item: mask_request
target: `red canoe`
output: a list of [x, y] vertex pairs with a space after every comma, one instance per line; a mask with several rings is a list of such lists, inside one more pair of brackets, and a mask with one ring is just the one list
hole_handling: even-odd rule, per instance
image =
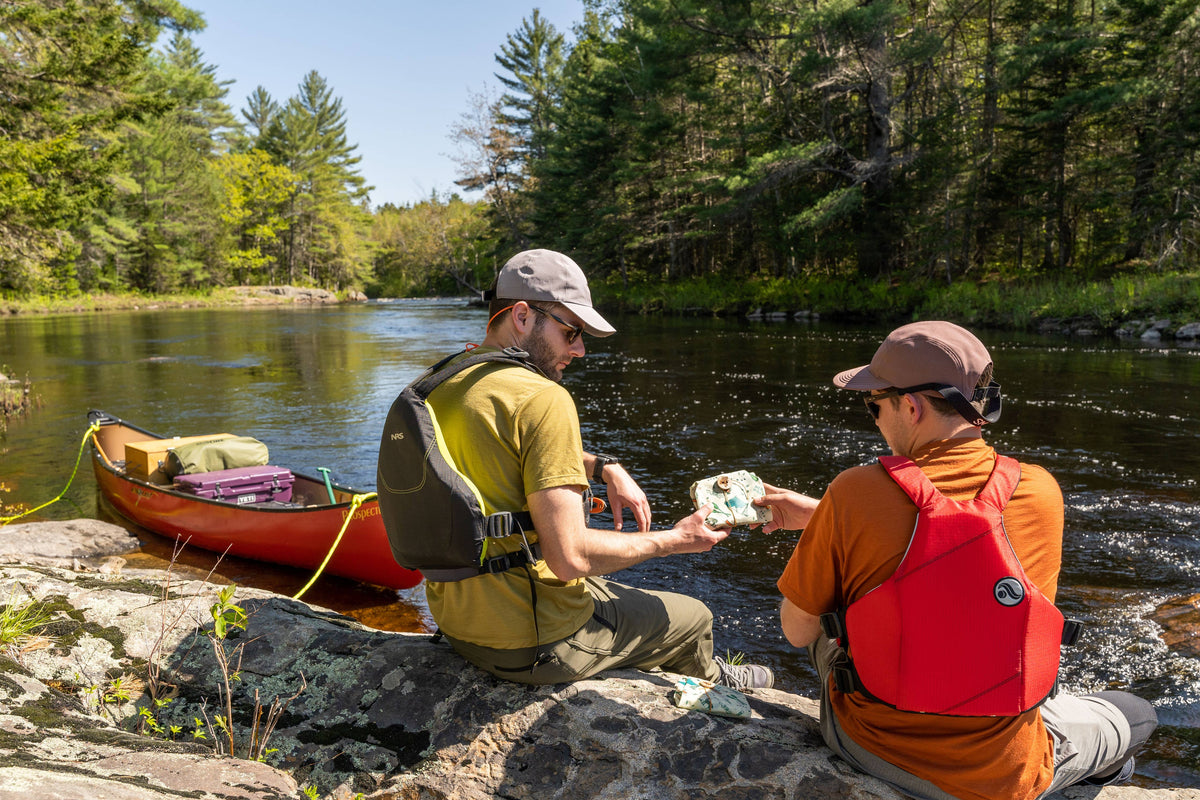
[[[99, 411], [91, 411], [88, 420], [101, 426], [92, 436], [94, 470], [101, 493], [120, 514], [143, 528], [208, 550], [315, 571], [326, 556], [342, 528], [356, 491], [332, 484], [333, 503], [324, 479], [295, 473], [290, 503], [238, 504], [179, 492], [153, 474], [147, 480], [126, 472], [126, 444], [166, 438]], [[410, 589], [422, 580], [421, 573], [398, 566], [392, 555], [376, 500], [364, 501], [357, 509], [325, 571], [346, 578], [394, 589]]]

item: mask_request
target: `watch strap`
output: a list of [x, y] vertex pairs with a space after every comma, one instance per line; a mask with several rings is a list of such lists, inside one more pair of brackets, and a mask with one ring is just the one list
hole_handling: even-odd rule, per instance
[[596, 453], [594, 456], [594, 465], [591, 478], [595, 483], [604, 483], [603, 476], [604, 467], [610, 464], [615, 464], [619, 463], [616, 457], [608, 454]]

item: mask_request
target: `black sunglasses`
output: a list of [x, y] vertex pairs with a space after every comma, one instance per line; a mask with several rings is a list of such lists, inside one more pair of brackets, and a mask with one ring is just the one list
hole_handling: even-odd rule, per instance
[[531, 309], [547, 316], [562, 326], [566, 329], [566, 341], [568, 345], [572, 344], [581, 336], [585, 329], [581, 326], [571, 325], [553, 313], [547, 310], [534, 305], [528, 305]]
[[873, 420], [878, 420], [880, 413], [880, 406], [878, 401], [896, 396], [900, 396], [910, 393], [912, 389], [900, 389], [896, 388], [877, 395], [871, 395], [864, 398], [864, 403]]

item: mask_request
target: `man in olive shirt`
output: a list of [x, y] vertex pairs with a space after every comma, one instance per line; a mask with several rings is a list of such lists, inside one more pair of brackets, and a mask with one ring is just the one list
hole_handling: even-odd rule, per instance
[[[482, 345], [476, 350], [520, 348], [538, 371], [483, 362], [448, 379], [428, 395], [455, 465], [478, 487], [487, 512], [529, 510], [542, 557], [532, 564], [457, 581], [427, 583], [427, 597], [434, 619], [456, 650], [475, 665], [500, 677], [523, 683], [544, 684], [582, 679], [603, 670], [625, 667], [656, 668], [715, 681], [736, 687], [771, 686], [773, 676], [765, 667], [727, 664], [713, 655], [712, 614], [702, 602], [683, 595], [630, 588], [598, 577], [654, 558], [673, 554], [707, 552], [729, 533], [704, 526], [705, 507], [666, 530], [651, 531], [649, 504], [638, 485], [615, 459], [583, 452], [575, 402], [559, 382], [566, 366], [586, 354], [583, 335], [610, 336], [615, 329], [594, 309], [584, 273], [569, 257], [546, 249], [519, 252], [501, 269], [490, 295], [489, 321]], [[590, 477], [605, 484], [617, 523], [614, 531], [588, 528], [582, 499]], [[622, 508], [630, 507], [638, 531], [621, 530]], [[490, 543], [510, 552], [520, 547], [519, 537]]]

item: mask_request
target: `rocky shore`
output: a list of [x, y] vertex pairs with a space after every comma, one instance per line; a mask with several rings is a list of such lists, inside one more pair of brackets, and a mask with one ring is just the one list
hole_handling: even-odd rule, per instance
[[[375, 631], [341, 615], [263, 591], [219, 586], [162, 571], [126, 569], [120, 554], [137, 547], [136, 539], [121, 528], [89, 519], [0, 527], [0, 605], [37, 610], [44, 617], [32, 636], [0, 641], [0, 799], [106, 798], [112, 800], [325, 798], [379, 800], [482, 800], [496, 798], [620, 798], [790, 800], [901, 798], [880, 782], [853, 772], [821, 744], [813, 700], [779, 691], [758, 689], [749, 695], [754, 719], [735, 721], [677, 709], [668, 698], [676, 676], [630, 670], [570, 685], [531, 688], [498, 681], [462, 662], [445, 644], [434, 644], [428, 636]], [[1197, 789], [1147, 789], [1128, 787], [1070, 788], [1056, 797], [1110, 800], [1200, 800]], [[214, 625], [214, 614], [228, 623], [223, 640]]]
[[1196, 345], [1200, 340], [1200, 322], [1194, 321], [1186, 322], [1164, 318], [1134, 319], [1124, 321], [1114, 327], [1101, 325], [1094, 320], [1084, 319], [1073, 319], [1069, 320], [1051, 319], [1042, 320], [1038, 326], [1038, 333], [1055, 334], [1066, 334], [1082, 337], [1090, 337], [1100, 335], [1113, 335], [1122, 339], [1135, 339], [1150, 344], [1173, 342], [1184, 345]]
[[[1113, 336], [1125, 340], [1138, 340], [1149, 345], [1172, 343], [1187, 347], [1200, 346], [1200, 321], [1183, 322], [1166, 318], [1144, 319], [1131, 319], [1115, 324], [1104, 324], [1089, 318], [1060, 319], [1056, 318], [1045, 318], [1036, 323], [1036, 331], [1041, 334], [1068, 335], [1083, 338], [1102, 336]], [[813, 322], [820, 320], [820, 313], [806, 310], [792, 312], [780, 311], [766, 312], [759, 308], [745, 314], [745, 318], [751, 321], [782, 322], [788, 321]], [[701, 309], [686, 310], [684, 315], [701, 315]]]

